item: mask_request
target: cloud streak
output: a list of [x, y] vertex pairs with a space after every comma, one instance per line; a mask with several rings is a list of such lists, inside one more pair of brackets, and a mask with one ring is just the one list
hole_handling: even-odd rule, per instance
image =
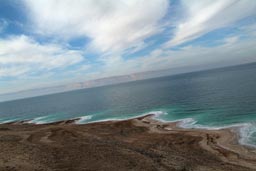
[[246, 0], [199, 0], [195, 1], [185, 0], [181, 1], [183, 7], [184, 13], [188, 15], [179, 22], [175, 31], [173, 38], [165, 44], [168, 47], [172, 47], [195, 39], [211, 31], [221, 28], [229, 26], [242, 19], [249, 16], [256, 16], [256, 1]]
[[182, 72], [188, 72], [194, 70], [201, 70], [205, 69], [212, 68], [222, 67], [230, 65], [236, 65], [246, 63], [256, 62], [256, 58], [255, 56], [256, 52], [255, 48], [256, 44], [254, 39], [243, 41], [236, 37], [228, 37], [223, 39], [223, 44], [213, 47], [187, 46], [179, 50], [173, 50], [157, 49], [153, 51], [148, 55], [139, 57], [138, 58], [125, 60], [120, 57], [105, 59], [105, 65], [102, 73], [110, 75], [114, 75], [117, 73], [121, 74], [134, 73], [134, 71], [139, 72], [156, 70], [169, 69], [176, 69]]

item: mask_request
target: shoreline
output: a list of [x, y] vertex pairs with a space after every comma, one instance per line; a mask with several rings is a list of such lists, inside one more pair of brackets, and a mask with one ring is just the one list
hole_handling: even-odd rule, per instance
[[[64, 165], [72, 171], [73, 164], [67, 161], [60, 161], [56, 158], [57, 165], [51, 163], [45, 156], [49, 156], [53, 157], [56, 152], [56, 148], [65, 153], [58, 157], [68, 156], [71, 162], [77, 156], [70, 155], [74, 149], [80, 155], [90, 156], [90, 160], [96, 158], [100, 162], [104, 162], [100, 156], [108, 157], [112, 162], [121, 156], [125, 156], [126, 160], [136, 164], [133, 157], [137, 156], [145, 157], [141, 160], [147, 163], [143, 169], [147, 166], [150, 168], [149, 159], [156, 166], [160, 164], [163, 170], [166, 168], [179, 171], [181, 164], [185, 169], [196, 170], [214, 170], [214, 166], [220, 170], [256, 170], [256, 149], [239, 144], [239, 138], [233, 127], [218, 130], [214, 130], [182, 128], [178, 126], [180, 122], [163, 122], [155, 119], [153, 114], [150, 114], [125, 120], [118, 120], [106, 121], [83, 124], [76, 124], [77, 119], [68, 120], [51, 123], [41, 124], [36, 124], [24, 122], [17, 122], [0, 124], [0, 149], [5, 149], [0, 151], [0, 170], [8, 170], [9, 167], [14, 168], [20, 168], [27, 170], [32, 170], [36, 168], [43, 168], [50, 171], [54, 167], [59, 168], [59, 165]], [[38, 162], [30, 164], [27, 156], [37, 158]], [[49, 149], [49, 154], [41, 156], [38, 151]], [[92, 151], [91, 147], [104, 149], [102, 155], [100, 150], [95, 150], [88, 155], [88, 151]], [[100, 170], [99, 166], [83, 166], [86, 168]], [[76, 149], [84, 148], [85, 145], [86, 152], [80, 154]], [[137, 170], [141, 170], [143, 165], [138, 164], [132, 169]], [[110, 166], [112, 169], [120, 167], [118, 163]], [[85, 160], [82, 156], [78, 162], [82, 161], [88, 164], [89, 161], [83, 161]], [[121, 166], [126, 170], [129, 165], [125, 164]], [[32, 153], [26, 150], [31, 148], [36, 152]], [[26, 166], [21, 165], [21, 162], [28, 161]], [[13, 151], [13, 145], [20, 147]], [[114, 151], [117, 145], [121, 149]], [[163, 160], [161, 157], [154, 158], [154, 156], [163, 156]], [[109, 154], [108, 150], [116, 152]], [[99, 147], [92, 144], [99, 143]], [[41, 165], [42, 160], [47, 162]], [[156, 163], [155, 160], [161, 160]], [[143, 150], [142, 155], [140, 150]], [[204, 160], [208, 161], [206, 164]]]
[[[145, 118], [163, 125], [175, 125], [175, 129], [187, 130], [204, 131], [212, 131], [231, 130], [236, 136], [236, 140], [235, 140], [237, 144], [245, 147], [251, 149], [255, 149], [256, 151], [256, 145], [245, 143], [241, 143], [240, 140], [242, 137], [240, 136], [239, 129], [248, 124], [249, 123], [243, 123], [228, 125], [227, 126], [213, 127], [202, 126], [196, 127], [184, 127], [184, 120], [191, 119], [193, 118], [187, 118], [170, 121], [166, 121], [158, 118], [157, 117], [163, 114], [158, 114], [150, 113], [151, 112], [132, 117], [128, 118], [120, 119], [105, 119], [97, 121], [94, 121], [86, 123], [82, 123], [83, 117], [87, 117], [88, 116], [83, 116], [75, 118], [64, 120], [49, 122], [40, 122], [40, 121], [37, 123], [32, 121], [37, 119], [30, 119], [18, 121], [12, 121], [8, 122], [0, 123], [0, 127], [1, 125], [10, 124], [19, 124], [24, 125], [22, 124], [37, 125], [47, 125], [64, 124], [85, 125], [98, 123], [111, 122], [130, 121], [130, 120], [139, 119]], [[41, 118], [43, 117], [39, 117], [37, 118]]]
[[152, 113], [153, 114], [149, 113], [128, 118], [122, 119], [108, 119], [84, 123], [78, 122], [82, 120], [84, 116], [76, 118], [64, 120], [50, 122], [46, 123], [41, 122], [35, 123], [37, 122], [31, 122], [36, 119], [33, 119], [29, 120], [13, 121], [4, 123], [0, 123], [0, 127], [2, 125], [9, 125], [7, 124], [14, 125], [12, 124], [17, 125], [15, 124], [22, 125], [53, 125], [64, 124], [85, 125], [101, 123], [115, 122], [130, 121], [139, 119], [140, 120], [147, 119], [145, 120], [150, 120], [151, 123], [157, 123], [161, 125], [170, 126], [177, 130], [181, 130], [200, 131], [219, 131], [226, 130], [231, 131], [233, 135], [234, 134], [235, 138], [233, 141], [238, 145], [242, 146], [249, 149], [254, 150], [256, 151], [256, 146], [254, 145], [243, 143], [240, 142], [241, 137], [240, 136], [239, 129], [247, 124], [245, 123], [237, 124], [229, 125], [231, 126], [210, 127], [185, 127], [181, 126], [184, 125], [184, 120], [190, 119], [192, 118], [187, 118], [171, 121], [167, 121], [160, 119], [158, 119], [156, 114]]

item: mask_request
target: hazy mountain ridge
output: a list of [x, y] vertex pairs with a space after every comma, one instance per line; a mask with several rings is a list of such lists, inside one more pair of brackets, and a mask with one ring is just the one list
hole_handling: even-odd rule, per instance
[[90, 80], [63, 85], [48, 87], [32, 89], [17, 92], [4, 94], [0, 94], [0, 102], [2, 101], [6, 101], [23, 98], [32, 97], [43, 95], [58, 93], [75, 90], [87, 88], [97, 87], [115, 84], [123, 83], [133, 81], [140, 80], [157, 77], [166, 75], [165, 73], [161, 73], [161, 71], [150, 71], [148, 72], [138, 73], [127, 75], [116, 76], [91, 80]]
[[[180, 74], [185, 73], [187, 73], [185, 69], [184, 68], [180, 68], [178, 69], [170, 69], [155, 71], [150, 71], [138, 73], [134, 73], [129, 75], [125, 75], [115, 76], [103, 78], [92, 80], [90, 80], [79, 82], [63, 85], [48, 87], [31, 89], [17, 92], [4, 94], [0, 94], [0, 102], [31, 97], [64, 92], [88, 88], [97, 87], [122, 83], [134, 81], [160, 77], [164, 76]], [[228, 68], [236, 67], [238, 66], [242, 67], [248, 65], [255, 65], [256, 63], [248, 63], [250, 64], [245, 64], [233, 66], [222, 67], [223, 69]], [[209, 69], [212, 70], [219, 69], [221, 68], [216, 68], [214, 69]], [[195, 68], [193, 72], [198, 71]]]

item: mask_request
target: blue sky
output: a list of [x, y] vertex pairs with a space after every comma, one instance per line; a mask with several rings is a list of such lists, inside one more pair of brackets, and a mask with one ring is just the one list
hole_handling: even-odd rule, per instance
[[252, 0], [168, 0], [78, 0], [0, 0], [0, 94], [47, 86], [57, 85], [117, 75], [128, 74], [145, 71], [177, 68], [204, 69], [252, 62], [256, 62], [256, 1]]

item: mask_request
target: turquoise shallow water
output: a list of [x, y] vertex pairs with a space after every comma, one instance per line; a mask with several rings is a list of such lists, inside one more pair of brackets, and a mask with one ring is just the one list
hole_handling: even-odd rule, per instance
[[249, 145], [256, 145], [256, 64], [246, 65], [226, 68], [178, 75], [133, 82], [123, 84], [80, 90], [69, 92], [38, 97], [31, 98], [0, 103], [0, 123], [23, 120], [28, 120], [28, 122], [39, 124], [69, 119], [80, 118], [79, 124], [109, 120], [119, 120], [126, 119], [151, 113], [155, 114], [157, 119], [165, 121], [172, 121], [181, 120], [181, 127], [192, 128], [216, 129], [233, 126], [240, 126], [239, 131], [241, 137], [240, 142]]

